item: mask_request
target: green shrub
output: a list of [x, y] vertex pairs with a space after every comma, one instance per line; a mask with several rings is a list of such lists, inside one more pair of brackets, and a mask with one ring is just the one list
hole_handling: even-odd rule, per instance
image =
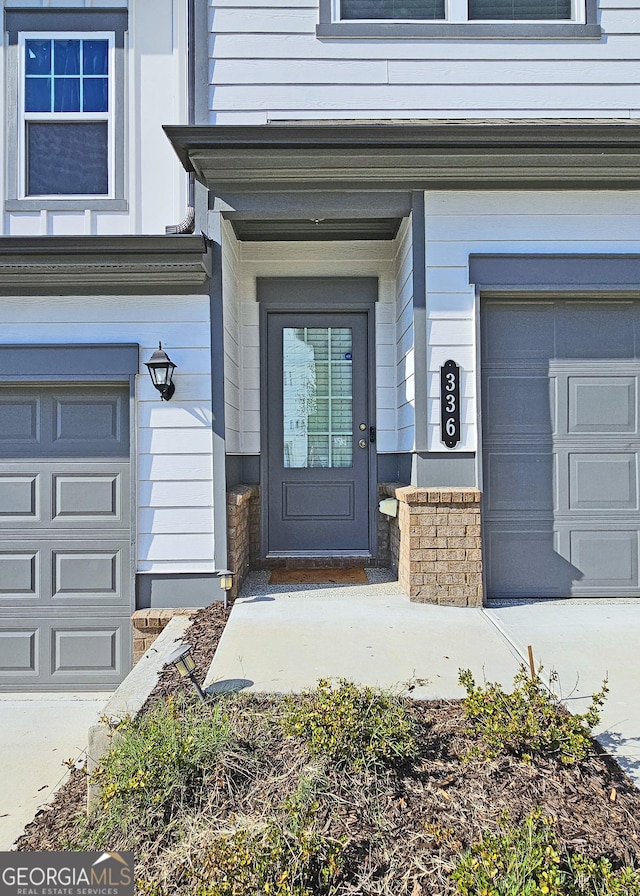
[[466, 688], [467, 694], [463, 701], [465, 714], [470, 724], [470, 733], [481, 741], [472, 748], [469, 755], [481, 755], [490, 760], [508, 752], [529, 762], [534, 755], [550, 757], [555, 756], [564, 764], [574, 764], [594, 751], [590, 732], [599, 720], [601, 708], [608, 692], [606, 678], [600, 691], [593, 695], [591, 705], [586, 713], [579, 715], [569, 714], [560, 701], [547, 690], [538, 675], [532, 681], [525, 667], [521, 666], [514, 679], [514, 690], [507, 694], [498, 683], [489, 683], [485, 686], [476, 686], [470, 670], [460, 670], [459, 683]]
[[405, 702], [400, 697], [368, 687], [360, 687], [345, 679], [340, 679], [335, 688], [328, 679], [320, 679], [316, 690], [306, 693], [300, 698], [286, 698], [282, 726], [286, 735], [304, 738], [312, 755], [328, 757], [338, 765], [361, 769], [372, 763], [388, 764], [414, 757], [417, 749], [412, 724]]
[[559, 852], [553, 819], [544, 817], [538, 809], [529, 815], [521, 826], [505, 826], [501, 833], [485, 835], [462, 856], [452, 874], [459, 896], [640, 896], [640, 877], [637, 871], [627, 866], [615, 871], [607, 858], [595, 860], [578, 853], [568, 855], [564, 861]]

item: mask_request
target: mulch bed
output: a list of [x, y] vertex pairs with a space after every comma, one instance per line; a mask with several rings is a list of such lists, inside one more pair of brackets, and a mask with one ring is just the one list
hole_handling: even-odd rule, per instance
[[[419, 765], [400, 771], [385, 798], [385, 825], [396, 832], [395, 843], [406, 842], [407, 858], [424, 849], [426, 863], [441, 862], [443, 868], [450, 867], [454, 856], [487, 829], [496, 829], [505, 810], [513, 821], [521, 820], [537, 806], [556, 819], [559, 843], [568, 850], [608, 856], [616, 866], [622, 863], [640, 866], [640, 792], [612, 758], [595, 743], [594, 754], [576, 765], [564, 767], [554, 760], [537, 758], [528, 764], [507, 755], [490, 762], [479, 760], [464, 762], [460, 758], [471, 743], [466, 735], [462, 705], [460, 701], [416, 701], [413, 712], [424, 722]], [[53, 850], [65, 848], [65, 831], [70, 831], [78, 814], [83, 812], [87, 781], [82, 772], [74, 772], [50, 805], [41, 810], [17, 843], [18, 850]], [[230, 612], [219, 603], [198, 612], [186, 634], [198, 665], [197, 676], [203, 681]], [[357, 805], [343, 805], [328, 822], [337, 836], [343, 828], [353, 843], [361, 843], [365, 849], [370, 833], [359, 817]], [[145, 706], [188, 687], [171, 668], [166, 668]], [[431, 825], [452, 832], [451, 842], [430, 844], [424, 832]], [[260, 698], [267, 704], [271, 698]]]

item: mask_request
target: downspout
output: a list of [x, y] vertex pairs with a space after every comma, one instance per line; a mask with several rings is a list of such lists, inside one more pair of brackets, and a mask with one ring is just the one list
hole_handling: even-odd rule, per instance
[[[187, 108], [188, 126], [195, 125], [195, 30], [194, 24], [195, 18], [195, 0], [187, 0], [187, 55], [188, 61], [187, 84]], [[187, 209], [185, 217], [179, 224], [167, 226], [165, 230], [165, 235], [188, 234], [194, 233], [195, 227], [195, 176], [193, 172], [189, 172], [188, 177], [187, 200]]]

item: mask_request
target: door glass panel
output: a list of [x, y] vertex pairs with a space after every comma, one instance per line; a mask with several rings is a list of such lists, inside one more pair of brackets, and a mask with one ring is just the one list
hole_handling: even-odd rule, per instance
[[353, 459], [352, 386], [352, 329], [347, 327], [316, 327], [312, 328], [283, 328], [283, 426], [284, 448], [283, 464], [285, 468], [334, 467], [351, 467]]

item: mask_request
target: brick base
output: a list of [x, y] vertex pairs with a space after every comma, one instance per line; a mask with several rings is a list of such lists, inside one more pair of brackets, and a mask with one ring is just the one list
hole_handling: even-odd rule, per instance
[[259, 488], [255, 485], [237, 485], [227, 491], [227, 556], [228, 568], [234, 573], [233, 586], [228, 596], [232, 599], [237, 596], [249, 568], [258, 565], [260, 553], [260, 517]]
[[134, 665], [153, 644], [156, 639], [174, 616], [179, 615], [186, 615], [190, 616], [198, 611], [194, 608], [172, 608], [170, 609], [144, 609], [135, 611], [132, 615], [133, 639], [133, 661]]
[[387, 483], [380, 488], [383, 496], [395, 497], [399, 501], [397, 518], [389, 518], [389, 549], [393, 568], [397, 571], [399, 584], [409, 595], [412, 601], [457, 606], [481, 606], [483, 601], [480, 504], [480, 490], [464, 488], [430, 489]]

